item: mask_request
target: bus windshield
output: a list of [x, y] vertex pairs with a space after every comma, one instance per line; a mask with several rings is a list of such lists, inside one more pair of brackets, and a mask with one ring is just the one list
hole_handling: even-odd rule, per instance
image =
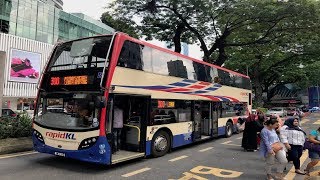
[[35, 116], [35, 122], [39, 124], [50, 128], [54, 128], [70, 130], [98, 129], [99, 125], [99, 117], [100, 111], [99, 104], [101, 96], [92, 94], [80, 93], [82, 94], [72, 93], [42, 93], [39, 98], [39, 100]]
[[112, 36], [101, 36], [103, 37], [98, 37], [83, 39], [75, 41], [66, 42], [59, 45], [57, 47], [49, 65], [48, 71], [53, 71], [70, 70], [84, 68], [100, 68], [104, 67], [105, 62], [107, 54], [111, 41]]

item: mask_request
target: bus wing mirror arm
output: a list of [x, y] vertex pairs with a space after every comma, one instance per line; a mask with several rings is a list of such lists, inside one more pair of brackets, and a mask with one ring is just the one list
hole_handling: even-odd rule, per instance
[[105, 108], [107, 104], [107, 102], [106, 97], [102, 96], [96, 98], [96, 102], [95, 103], [97, 108]]

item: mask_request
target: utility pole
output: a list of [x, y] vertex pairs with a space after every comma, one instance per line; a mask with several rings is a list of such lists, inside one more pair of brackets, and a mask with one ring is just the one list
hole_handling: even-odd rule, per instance
[[319, 96], [319, 84], [317, 84], [316, 88], [317, 86], [317, 101], [318, 99], [317, 103], [318, 101], [318, 107], [320, 107]]
[[6, 53], [2, 51], [0, 51], [0, 67], [1, 67], [4, 69], [0, 71], [0, 118], [2, 115], [2, 109], [3, 95], [4, 79], [4, 71], [6, 59]]

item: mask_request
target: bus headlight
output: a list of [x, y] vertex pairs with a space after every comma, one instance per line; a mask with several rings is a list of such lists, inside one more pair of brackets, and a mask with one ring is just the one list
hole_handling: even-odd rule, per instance
[[39, 132], [36, 130], [34, 130], [33, 133], [38, 140], [43, 143], [45, 143], [43, 137], [40, 132]]
[[92, 147], [96, 142], [98, 138], [98, 135], [97, 137], [93, 137], [85, 139], [81, 142], [78, 148], [78, 150], [86, 149]]

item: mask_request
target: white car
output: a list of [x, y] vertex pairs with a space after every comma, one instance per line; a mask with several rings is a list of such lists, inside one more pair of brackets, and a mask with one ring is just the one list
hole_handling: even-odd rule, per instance
[[311, 112], [316, 112], [320, 111], [320, 108], [318, 107], [312, 107], [312, 108], [308, 110]]
[[268, 116], [274, 116], [279, 115], [277, 116], [283, 117], [287, 116], [287, 110], [286, 112], [285, 108], [281, 107], [272, 107], [274, 108], [269, 109], [266, 114]]

